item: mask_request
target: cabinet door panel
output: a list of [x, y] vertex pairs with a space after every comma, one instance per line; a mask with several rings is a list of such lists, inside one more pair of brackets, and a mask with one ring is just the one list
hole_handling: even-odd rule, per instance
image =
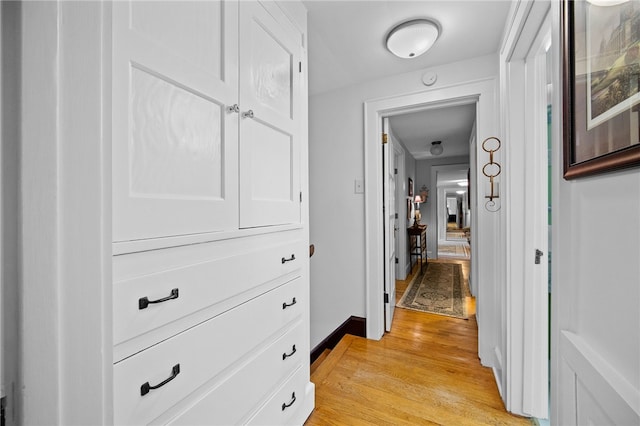
[[235, 229], [238, 225], [237, 136], [238, 114], [226, 109], [237, 102], [237, 27], [222, 22], [237, 22], [237, 2], [195, 2], [134, 1], [113, 3], [113, 228], [114, 241], [125, 241]]
[[253, 117], [241, 117], [240, 124], [240, 227], [249, 227], [292, 223], [298, 223], [300, 219], [300, 148], [300, 76], [299, 67], [300, 47], [290, 32], [285, 31], [277, 20], [256, 2], [240, 2], [240, 87], [241, 109], [245, 112], [251, 109]]

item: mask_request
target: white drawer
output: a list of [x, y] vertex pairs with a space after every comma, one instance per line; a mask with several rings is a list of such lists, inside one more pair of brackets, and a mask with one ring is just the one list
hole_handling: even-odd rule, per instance
[[[302, 280], [298, 278], [274, 289], [237, 307], [124, 360], [114, 365], [114, 423], [119, 424], [147, 424], [197, 389], [236, 363], [244, 363], [251, 353], [267, 343], [268, 338], [274, 339], [277, 332], [293, 321], [300, 320], [307, 302], [303, 297]], [[142, 395], [142, 385], [147, 382], [152, 386], [158, 385], [172, 376], [173, 368], [179, 364], [179, 372], [174, 379], [159, 388]]]
[[[298, 368], [303, 364], [303, 357], [309, 356], [303, 341], [305, 335], [302, 323], [298, 323], [295, 327], [261, 352], [244, 364], [237, 366], [238, 372], [216, 383], [214, 388], [200, 398], [183, 412], [168, 422], [172, 425], [231, 425], [239, 423], [258, 408], [261, 403]], [[163, 417], [152, 423], [163, 424], [167, 423]]]
[[295, 424], [299, 419], [298, 411], [304, 406], [305, 390], [306, 383], [308, 383], [304, 376], [304, 369], [300, 368], [294, 374], [287, 382], [283, 384], [255, 415], [246, 423], [249, 425], [286, 425]]
[[[299, 240], [255, 250], [245, 248], [242, 253], [232, 253], [209, 260], [192, 264], [169, 267], [160, 262], [171, 256], [171, 250], [175, 250], [178, 257], [180, 249], [168, 249], [123, 256], [134, 256], [142, 263], [153, 264], [153, 257], [158, 259], [157, 271], [115, 282], [113, 296], [114, 346], [126, 343], [124, 349], [117, 348], [113, 355], [116, 361], [148, 347], [239, 303], [247, 296], [247, 292], [266, 283], [274, 287], [295, 276], [299, 276], [306, 250]], [[145, 298], [151, 302], [169, 297], [175, 297], [160, 303], [139, 304]], [[149, 332], [148, 338], [134, 342], [130, 340]], [[230, 302], [216, 307], [211, 307], [224, 301]], [[202, 312], [209, 307], [212, 312]], [[185, 318], [195, 313], [200, 313], [190, 318]], [[242, 298], [233, 298], [244, 293]], [[273, 281], [282, 276], [281, 281]]]

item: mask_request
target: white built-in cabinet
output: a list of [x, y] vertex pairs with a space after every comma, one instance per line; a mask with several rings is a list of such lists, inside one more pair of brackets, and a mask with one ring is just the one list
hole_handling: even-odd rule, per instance
[[302, 150], [306, 145], [306, 72], [303, 64], [305, 31], [282, 6], [273, 2], [243, 1], [126, 1], [112, 3], [112, 102], [113, 334], [113, 410], [115, 424], [302, 424], [313, 408], [313, 386], [309, 380], [309, 315], [308, 232], [303, 208], [302, 177], [307, 171]]
[[113, 17], [113, 219], [114, 242], [224, 231], [260, 226], [300, 223], [301, 53], [302, 34], [290, 25], [282, 25], [283, 16], [274, 16], [257, 1], [237, 2], [164, 2], [114, 2]]

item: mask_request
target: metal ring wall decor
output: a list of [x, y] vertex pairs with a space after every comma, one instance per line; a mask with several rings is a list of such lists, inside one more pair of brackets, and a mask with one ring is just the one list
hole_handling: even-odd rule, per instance
[[[489, 178], [490, 186], [490, 194], [485, 196], [488, 200], [485, 205], [485, 206], [488, 211], [495, 212], [499, 210], [500, 208], [494, 200], [496, 198], [500, 198], [497, 189], [497, 184], [494, 180], [501, 172], [501, 165], [494, 161], [494, 153], [500, 149], [501, 143], [499, 139], [495, 137], [489, 137], [483, 141], [482, 148], [484, 151], [489, 153], [489, 162], [483, 166], [482, 171], [485, 176]], [[487, 143], [493, 140], [494, 141], [493, 146], [497, 141], [497, 146], [493, 149], [491, 149], [491, 144], [489, 144], [489, 148], [487, 148]]]

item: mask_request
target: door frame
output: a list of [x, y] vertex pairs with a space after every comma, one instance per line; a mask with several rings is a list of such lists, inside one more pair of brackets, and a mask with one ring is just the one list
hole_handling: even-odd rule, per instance
[[[4, 222], [3, 209], [5, 193], [3, 183], [2, 152], [4, 148], [5, 139], [3, 136], [0, 148], [0, 259], [3, 259], [0, 263], [0, 399], [6, 396], [5, 390], [4, 359], [5, 348], [4, 339], [4, 328], [3, 323], [4, 309], [3, 298], [5, 283], [3, 268], [4, 261], [3, 252], [3, 245], [5, 240], [4, 235]], [[0, 134], [4, 135], [4, 127], [3, 112], [4, 100], [2, 88], [4, 61], [4, 53], [0, 57]], [[2, 34], [3, 27], [2, 14], [2, 5], [0, 5], [0, 34]]]
[[[444, 187], [438, 187], [438, 175], [443, 172], [464, 171], [464, 175], [466, 179], [466, 171], [471, 167], [471, 163], [456, 163], [456, 164], [432, 166], [431, 169], [431, 183], [432, 181], [434, 191], [430, 193], [435, 194], [435, 203], [431, 204], [436, 206], [435, 209], [430, 211], [434, 218], [432, 226], [435, 228], [436, 242], [432, 252], [432, 258], [439, 259], [438, 247], [438, 243], [440, 239], [440, 232], [443, 226], [442, 219], [444, 218], [444, 239], [446, 239], [446, 228], [447, 218], [443, 215], [445, 205], [446, 207], [446, 198], [447, 189]], [[467, 191], [470, 189], [467, 186]], [[471, 144], [469, 148], [471, 151]]]
[[[535, 186], [534, 192], [541, 186], [537, 184], [536, 176], [533, 141], [540, 133], [527, 117], [542, 109], [546, 122], [546, 91], [543, 97], [539, 92], [539, 72], [545, 73], [546, 69], [537, 69], [536, 53], [541, 47], [540, 34], [544, 34], [545, 41], [551, 42], [550, 9], [552, 3], [548, 0], [537, 0], [514, 3], [509, 30], [505, 37], [500, 56], [502, 88], [502, 120], [506, 142], [504, 146], [507, 167], [503, 167], [504, 178], [505, 236], [506, 251], [503, 266], [507, 284], [504, 289], [505, 301], [503, 305], [502, 326], [505, 338], [502, 344], [502, 351], [505, 355], [503, 374], [497, 378], [506, 410], [519, 415], [548, 418], [548, 328], [547, 285], [544, 286], [544, 295], [540, 296], [540, 288], [535, 288], [528, 276], [532, 274], [534, 255], [535, 233], [541, 231], [534, 228], [531, 202], [527, 200], [525, 189]], [[544, 262], [548, 254], [545, 249]], [[547, 145], [545, 132], [545, 153]], [[545, 228], [544, 237], [548, 234]], [[544, 200], [546, 210], [546, 196]]]
[[[364, 127], [365, 137], [364, 150], [365, 194], [365, 236], [366, 336], [371, 339], [379, 340], [384, 335], [384, 316], [383, 291], [384, 287], [383, 254], [383, 216], [380, 207], [382, 203], [382, 179], [380, 175], [381, 153], [379, 146], [381, 142], [382, 126], [381, 117], [476, 102], [477, 132], [484, 138], [498, 134], [498, 118], [494, 112], [497, 106], [496, 81], [494, 77], [478, 80], [410, 94], [366, 101], [364, 105]], [[495, 311], [500, 307], [494, 304], [497, 285], [495, 262], [490, 260], [488, 248], [484, 257], [478, 256], [478, 270], [471, 270], [471, 279], [475, 282], [483, 282], [481, 305], [485, 302], [482, 328], [479, 321], [479, 355], [483, 365], [493, 366], [495, 362], [492, 349], [498, 336]], [[493, 231], [497, 224], [496, 217], [485, 211], [477, 215], [477, 226], [472, 227], [472, 239], [480, 243], [490, 245], [494, 244], [495, 235]], [[481, 187], [476, 176], [473, 180], [476, 190]]]

